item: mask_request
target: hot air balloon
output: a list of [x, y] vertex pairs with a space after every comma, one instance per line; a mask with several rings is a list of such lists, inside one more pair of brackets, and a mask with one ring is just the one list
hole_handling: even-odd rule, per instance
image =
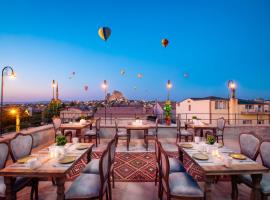
[[75, 74], [75, 72], [72, 72], [73, 77]]
[[186, 78], [190, 77], [189, 76], [189, 73], [185, 73], [182, 75]]
[[85, 92], [86, 91], [88, 90], [88, 86], [86, 84], [84, 87]]
[[101, 27], [100, 29], [99, 27], [98, 33], [101, 39], [103, 39], [104, 41], [108, 41], [107, 40], [110, 36], [111, 35], [111, 31], [110, 28], [106, 27]]
[[137, 87], [135, 86], [132, 88], [135, 90], [137, 90]]
[[125, 75], [125, 70], [123, 68], [120, 72], [120, 73], [122, 76]]
[[166, 48], [169, 42], [166, 38], [164, 38], [161, 43], [162, 43], [163, 47]]
[[143, 75], [140, 73], [138, 73], [137, 76], [139, 79], [142, 78]]

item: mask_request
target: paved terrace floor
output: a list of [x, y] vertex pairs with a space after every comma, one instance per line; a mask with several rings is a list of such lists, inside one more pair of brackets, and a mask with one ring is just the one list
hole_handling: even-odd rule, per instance
[[[113, 190], [113, 200], [158, 200], [157, 191], [157, 186], [152, 182], [143, 183], [129, 182], [116, 182], [116, 186]], [[219, 182], [213, 186], [213, 199], [224, 200], [231, 199], [230, 197], [231, 187], [230, 182]], [[52, 186], [52, 183], [48, 181], [49, 182], [40, 182], [39, 190], [39, 194], [40, 200], [51, 200], [56, 199], [56, 187]], [[247, 187], [243, 185], [239, 185], [239, 199], [244, 200], [249, 199], [251, 190]], [[176, 141], [173, 139], [162, 139], [161, 141], [166, 150], [171, 151], [176, 151], [177, 149], [174, 143]], [[239, 150], [238, 141], [234, 138], [225, 138], [225, 145], [235, 150]], [[29, 199], [29, 193], [31, 189], [27, 188], [22, 191], [18, 193], [18, 200], [25, 200]], [[145, 150], [142, 144], [142, 140], [134, 139], [133, 142], [134, 148], [138, 151], [143, 151]], [[94, 151], [99, 151], [106, 146], [107, 140], [102, 140], [98, 148], [94, 148]], [[120, 142], [117, 151], [125, 151], [125, 143]], [[67, 182], [65, 186], [67, 190], [72, 182]], [[150, 149], [154, 150], [153, 144], [150, 144]], [[203, 189], [204, 183], [199, 183]]]

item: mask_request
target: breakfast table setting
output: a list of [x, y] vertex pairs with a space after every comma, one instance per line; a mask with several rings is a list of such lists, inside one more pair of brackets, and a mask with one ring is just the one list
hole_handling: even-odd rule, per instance
[[[251, 199], [260, 199], [261, 195], [259, 188], [260, 182], [262, 178], [262, 174], [268, 172], [268, 169], [257, 162], [252, 160], [244, 155], [233, 150], [227, 147], [222, 144], [216, 143], [210, 144], [209, 142], [201, 141], [199, 137], [195, 137], [195, 142], [184, 142], [178, 143], [179, 157], [180, 161], [184, 162], [184, 155], [194, 162], [201, 170], [203, 174], [205, 183], [204, 187], [205, 191], [205, 199], [212, 199], [212, 186], [215, 182], [216, 176], [230, 176], [232, 180], [238, 175], [244, 175], [248, 174], [251, 175], [254, 188], [252, 192]], [[231, 197], [234, 197], [233, 193]]]

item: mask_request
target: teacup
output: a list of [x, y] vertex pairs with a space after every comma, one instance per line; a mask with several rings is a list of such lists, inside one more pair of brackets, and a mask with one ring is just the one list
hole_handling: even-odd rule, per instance
[[231, 167], [232, 165], [232, 163], [233, 159], [231, 158], [225, 158], [224, 161], [225, 166], [227, 167]]
[[200, 143], [200, 137], [196, 136], [194, 138], [195, 143], [198, 144]]
[[77, 144], [79, 142], [79, 138], [77, 137], [73, 137], [72, 139], [72, 143], [75, 144]]

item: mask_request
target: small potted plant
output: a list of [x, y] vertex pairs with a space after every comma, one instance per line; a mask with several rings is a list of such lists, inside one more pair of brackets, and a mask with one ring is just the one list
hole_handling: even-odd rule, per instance
[[208, 135], [207, 138], [207, 144], [212, 145], [214, 145], [216, 141], [216, 140], [215, 136], [211, 135]]
[[63, 135], [58, 135], [56, 138], [56, 145], [59, 146], [64, 146], [67, 142], [67, 140], [65, 136]]
[[171, 114], [172, 108], [170, 101], [166, 101], [164, 108], [165, 116], [165, 120], [167, 125], [170, 125], [171, 123], [171, 116], [172, 112]]

